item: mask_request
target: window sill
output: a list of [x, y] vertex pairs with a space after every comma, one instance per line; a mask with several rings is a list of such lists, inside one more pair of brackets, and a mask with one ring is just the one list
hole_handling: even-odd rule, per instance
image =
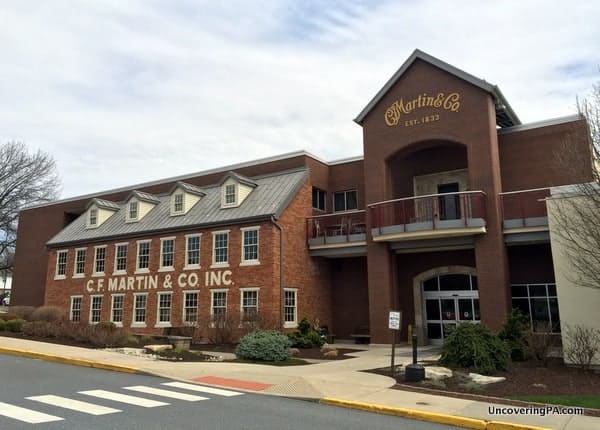
[[99, 272], [98, 273], [94, 273], [93, 272], [92, 277], [102, 277], [106, 276], [104, 272]]
[[83, 274], [73, 274], [72, 278], [75, 279], [85, 278], [84, 277], [85, 275]]
[[298, 327], [298, 323], [296, 322], [285, 322], [284, 324], [284, 328], [296, 328]]
[[124, 270], [119, 270], [121, 271], [114, 271], [112, 275], [115, 276], [121, 275], [125, 275], [128, 273]]
[[230, 266], [228, 262], [226, 263], [215, 263], [210, 266], [211, 269], [216, 268], [229, 268]]
[[66, 275], [58, 275], [54, 277], [54, 280], [62, 280], [66, 279]]
[[111, 321], [115, 326], [116, 327], [122, 328], [123, 327], [123, 323], [121, 322], [117, 322]]
[[146, 323], [136, 322], [137, 323], [132, 323], [131, 326], [133, 328], [145, 328], [147, 327]]
[[163, 268], [159, 268], [158, 272], [173, 272], [174, 270], [174, 268], [172, 267], [165, 267]]
[[161, 322], [163, 323], [159, 323], [155, 324], [155, 328], [165, 328], [172, 327], [172, 326], [171, 322]]
[[246, 261], [242, 261], [239, 266], [241, 267], [246, 266], [255, 266], [260, 265], [260, 261], [258, 260], [248, 260]]
[[199, 265], [188, 265], [190, 266], [186, 266], [182, 269], [185, 270], [196, 270], [201, 268], [201, 266]]
[[150, 273], [150, 270], [146, 268], [142, 269], [135, 269], [137, 270], [133, 273], [136, 274], [146, 274]]

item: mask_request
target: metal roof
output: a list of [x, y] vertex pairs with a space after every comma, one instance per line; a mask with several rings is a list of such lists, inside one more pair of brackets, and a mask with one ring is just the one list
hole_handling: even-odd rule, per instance
[[494, 98], [496, 114], [496, 122], [498, 126], [505, 127], [517, 125], [521, 123], [517, 116], [510, 106], [498, 87], [463, 71], [428, 54], [417, 49], [413, 53], [367, 105], [357, 116], [354, 121], [361, 125], [368, 114], [417, 59], [424, 61], [479, 88], [491, 94]]
[[175, 185], [168, 194], [172, 194], [174, 190], [179, 188], [188, 193], [194, 194], [202, 197], [206, 195], [206, 193], [201, 188], [191, 184], [186, 183], [181, 181], [177, 181]]
[[216, 185], [202, 188], [206, 195], [183, 216], [170, 216], [170, 194], [157, 195], [158, 203], [144, 218], [137, 222], [126, 222], [126, 202], [118, 203], [119, 210], [101, 225], [93, 229], [86, 229], [85, 212], [46, 243], [49, 247], [65, 246], [82, 242], [95, 242], [116, 238], [141, 236], [166, 231], [189, 230], [195, 228], [206, 228], [218, 225], [229, 225], [252, 220], [267, 219], [273, 216], [278, 218], [296, 195], [309, 176], [306, 168], [302, 168], [251, 178], [256, 186], [239, 207], [222, 208], [220, 186]]
[[98, 208], [105, 209], [113, 211], [116, 211], [120, 209], [120, 207], [117, 203], [110, 201], [102, 199], [97, 198], [93, 198], [88, 204], [85, 209], [89, 209], [89, 207], [95, 204]]
[[136, 190], [134, 190], [126, 200], [128, 200], [133, 197], [135, 197], [139, 200], [154, 204], [159, 204], [161, 200], [154, 195], [152, 195], [152, 194]]

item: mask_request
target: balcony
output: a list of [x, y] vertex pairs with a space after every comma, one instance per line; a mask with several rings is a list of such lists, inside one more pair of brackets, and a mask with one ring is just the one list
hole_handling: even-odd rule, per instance
[[[307, 242], [311, 251], [317, 250], [329, 250], [317, 253], [311, 252], [311, 255], [336, 256], [343, 256], [340, 254], [351, 254], [362, 255], [366, 254], [366, 233], [365, 210], [344, 212], [311, 217], [307, 219]], [[342, 253], [338, 252], [332, 253], [331, 249], [339, 249]], [[354, 250], [350, 250], [341, 251], [346, 248], [354, 248]]]
[[548, 230], [548, 220], [545, 199], [550, 196], [550, 188], [533, 189], [500, 193], [503, 215], [503, 227], [505, 232], [514, 231], [523, 231]]
[[372, 228], [373, 241], [392, 242], [415, 240], [445, 238], [482, 234], [486, 232], [486, 224], [485, 193], [481, 191], [468, 191], [403, 198], [376, 203], [369, 206]]

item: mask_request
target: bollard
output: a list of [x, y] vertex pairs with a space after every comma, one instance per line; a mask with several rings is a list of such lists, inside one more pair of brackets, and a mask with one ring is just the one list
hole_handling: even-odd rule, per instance
[[418, 359], [417, 356], [417, 335], [413, 333], [412, 338], [413, 363], [407, 366], [405, 370], [405, 381], [410, 382], [417, 382], [421, 381], [425, 379], [425, 375], [424, 366], [417, 364]]

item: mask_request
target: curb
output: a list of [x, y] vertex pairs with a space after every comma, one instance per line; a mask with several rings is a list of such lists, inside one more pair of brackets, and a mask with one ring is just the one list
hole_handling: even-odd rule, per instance
[[478, 419], [412, 409], [393, 407], [383, 405], [354, 401], [326, 397], [321, 399], [318, 403], [322, 404], [361, 410], [369, 412], [384, 414], [437, 423], [478, 430], [552, 430], [548, 428], [521, 424], [508, 423], [497, 421], [487, 421], [482, 419]]
[[43, 353], [13, 348], [0, 347], [0, 353], [38, 359], [65, 364], [108, 370], [132, 374], [137, 373], [145, 373], [137, 368], [128, 366], [105, 363], [91, 360], [80, 359]]

